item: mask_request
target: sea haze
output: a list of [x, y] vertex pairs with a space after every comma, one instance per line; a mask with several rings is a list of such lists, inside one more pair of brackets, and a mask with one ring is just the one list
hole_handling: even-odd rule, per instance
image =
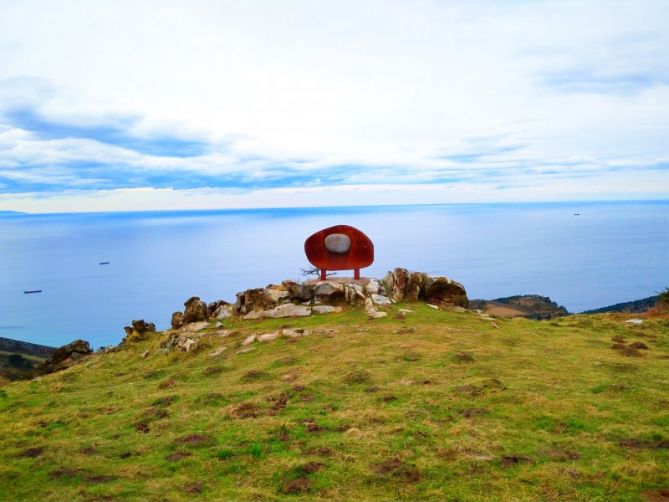
[[[143, 318], [156, 323], [159, 329], [167, 328], [172, 311], [181, 310], [187, 297], [198, 295], [206, 301], [223, 299], [233, 302], [237, 291], [301, 277], [300, 269], [308, 265], [303, 249], [304, 240], [315, 231], [336, 224], [356, 225], [375, 242], [376, 261], [362, 275], [380, 277], [396, 266], [452, 277], [465, 285], [470, 298], [493, 298], [518, 294], [542, 294], [576, 312], [649, 296], [669, 286], [669, 201], [648, 202], [547, 203], [537, 204], [491, 204], [162, 212], [30, 215], [0, 214], [0, 336], [49, 345], [60, 345], [77, 338], [87, 339], [96, 347], [120, 342], [124, 327], [133, 319]], [[40, 290], [40, 294], [24, 294], [25, 290]]]

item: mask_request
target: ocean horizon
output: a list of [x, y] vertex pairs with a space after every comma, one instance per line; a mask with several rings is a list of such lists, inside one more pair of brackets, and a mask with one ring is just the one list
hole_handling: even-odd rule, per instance
[[[220, 299], [234, 302], [236, 292], [289, 279], [303, 279], [301, 269], [309, 266], [303, 248], [304, 240], [315, 231], [337, 224], [347, 224], [362, 229], [375, 243], [375, 262], [361, 275], [380, 278], [395, 266], [450, 277], [466, 286], [469, 297], [490, 299], [518, 294], [541, 294], [576, 312], [651, 296], [669, 285], [669, 200], [619, 201], [461, 204], [196, 210], [89, 213], [49, 213], [37, 214], [0, 212], [0, 336], [48, 345], [61, 345], [79, 337], [90, 341], [94, 347], [118, 343], [131, 320], [142, 318], [155, 323], [159, 329], [167, 329], [172, 311], [182, 310], [185, 299], [196, 295], [208, 302]], [[23, 294], [28, 290], [43, 290], [38, 294]], [[340, 276], [353, 275], [345, 271]]]

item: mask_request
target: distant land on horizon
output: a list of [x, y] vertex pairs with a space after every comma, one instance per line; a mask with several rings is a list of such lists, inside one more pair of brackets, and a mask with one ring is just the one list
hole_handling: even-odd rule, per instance
[[33, 216], [37, 215], [104, 214], [153, 213], [157, 214], [166, 213], [200, 213], [261, 211], [310, 210], [332, 210], [370, 208], [413, 207], [428, 206], [542, 206], [546, 205], [595, 204], [656, 203], [669, 203], [669, 198], [663, 199], [652, 198], [650, 199], [607, 199], [597, 200], [591, 199], [575, 200], [513, 201], [450, 202], [395, 204], [310, 205], [296, 206], [213, 207], [207, 208], [146, 208], [95, 210], [47, 211], [40, 211], [34, 212], [28, 211], [0, 210], [0, 215], [24, 215]]

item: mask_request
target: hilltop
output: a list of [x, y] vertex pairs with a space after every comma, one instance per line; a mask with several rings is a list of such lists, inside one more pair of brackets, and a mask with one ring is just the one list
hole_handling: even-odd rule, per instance
[[[625, 314], [576, 315], [548, 321], [496, 318], [459, 307], [435, 307], [422, 302], [402, 301], [377, 308], [387, 315], [373, 318], [362, 308], [342, 305], [340, 311], [295, 318], [212, 318], [160, 333], [153, 332], [151, 324], [136, 322], [121, 347], [83, 358], [65, 370], [32, 380], [7, 384], [0, 391], [0, 499], [5, 500], [270, 500], [326, 498], [341, 500], [397, 499], [466, 500], [660, 500], [669, 488], [666, 472], [669, 468], [669, 321], [666, 315], [644, 317], [640, 324], [627, 323]], [[195, 341], [194, 345], [178, 345], [181, 336]]]
[[0, 337], [0, 377], [4, 377], [11, 380], [29, 377], [33, 376], [35, 368], [46, 361], [53, 353], [56, 349], [51, 347]]

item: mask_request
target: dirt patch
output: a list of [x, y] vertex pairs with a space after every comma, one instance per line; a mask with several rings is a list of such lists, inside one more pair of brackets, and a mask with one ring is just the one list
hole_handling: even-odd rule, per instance
[[250, 370], [244, 374], [241, 380], [244, 382], [253, 382], [266, 379], [270, 376], [268, 373], [262, 370]]
[[286, 482], [281, 488], [281, 493], [295, 495], [305, 494], [310, 492], [313, 484], [311, 480], [305, 477], [301, 477]]
[[279, 428], [279, 430], [277, 434], [279, 440], [285, 442], [289, 440], [290, 438], [290, 432], [287, 426], [283, 425]]
[[203, 490], [203, 486], [202, 482], [196, 482], [188, 484], [184, 487], [184, 491], [189, 494], [201, 494]]
[[219, 374], [223, 372], [224, 368], [221, 366], [212, 366], [206, 368], [203, 373], [206, 376], [211, 376]]
[[381, 389], [377, 386], [370, 386], [369, 388], [368, 386], [365, 390], [366, 393], [374, 393], [379, 391]]
[[309, 450], [307, 453], [318, 456], [325, 457], [331, 457], [334, 453], [334, 452], [331, 448], [325, 447], [321, 447], [323, 448], [318, 448]]
[[201, 434], [192, 434], [190, 435], [184, 436], [175, 440], [173, 444], [180, 445], [201, 446], [211, 444], [215, 442], [214, 438], [212, 436]]
[[316, 423], [314, 419], [311, 418], [304, 421], [304, 424], [307, 432], [312, 433], [317, 433], [326, 430], [325, 427], [321, 426]]
[[577, 452], [571, 450], [555, 448], [548, 451], [547, 454], [550, 459], [557, 461], [571, 461], [580, 459], [581, 455]]
[[487, 415], [490, 413], [489, 410], [481, 408], [465, 408], [467, 409], [460, 410], [460, 413], [463, 417], [468, 418], [485, 415]]
[[158, 387], [160, 389], [170, 389], [176, 387], [177, 383], [175, 379], [170, 377], [159, 384]]
[[501, 465], [507, 467], [513, 466], [522, 463], [526, 463], [531, 461], [530, 457], [519, 455], [507, 455], [501, 457]]
[[385, 403], [389, 403], [395, 401], [399, 400], [398, 399], [396, 396], [392, 395], [386, 395], [381, 398], [381, 401]]
[[87, 447], [83, 448], [79, 451], [83, 454], [86, 455], [91, 455], [95, 453], [96, 452], [96, 448], [93, 446], [89, 446]]
[[132, 456], [132, 452], [127, 451], [129, 452], [124, 452], [119, 455], [119, 458], [124, 459], [130, 458]]
[[452, 358], [454, 362], [462, 363], [466, 363], [473, 362], [475, 358], [474, 357], [471, 353], [467, 352], [459, 352], [455, 354], [454, 354]]
[[611, 338], [611, 341], [618, 343], [625, 343], [626, 339], [626, 337], [622, 335], [616, 335]]
[[320, 471], [324, 466], [324, 464], [319, 462], [309, 462], [297, 468], [297, 471], [304, 474], [311, 474]]
[[371, 373], [365, 370], [354, 370], [347, 373], [343, 376], [342, 381], [347, 384], [362, 384], [370, 382], [371, 378]]
[[175, 402], [178, 398], [178, 396], [174, 395], [170, 395], [172, 396], [168, 396], [160, 398], [156, 400], [152, 403], [152, 406], [166, 407], [169, 406]]
[[178, 452], [171, 453], [171, 454], [165, 457], [166, 460], [176, 462], [188, 457], [191, 456], [191, 453], [182, 451], [178, 451]]
[[422, 475], [415, 466], [405, 463], [398, 459], [389, 459], [385, 461], [374, 465], [373, 468], [374, 472], [379, 475], [391, 475], [391, 476], [402, 480], [408, 483], [417, 483], [421, 481]]
[[150, 421], [153, 420], [157, 420], [165, 418], [168, 416], [168, 411], [161, 407], [153, 407], [148, 409], [142, 414], [142, 418]]
[[136, 430], [140, 432], [145, 433], [151, 432], [150, 431], [149, 425], [145, 422], [139, 422], [134, 424], [135, 431]]
[[[620, 343], [615, 343], [610, 347], [615, 350], [620, 354], [624, 356], [631, 357], [639, 357], [642, 355], [636, 348]], [[642, 343], [641, 341], [637, 343]]]
[[17, 457], [22, 458], [35, 458], [41, 456], [44, 452], [46, 448], [42, 447], [34, 447], [23, 450], [17, 455]]
[[635, 341], [629, 345], [630, 348], [640, 350], [649, 350], [649, 347], [643, 342], [639, 341]]
[[107, 475], [91, 475], [93, 476], [88, 476], [84, 479], [87, 483], [96, 485], [106, 483], [117, 480], [118, 478], [117, 476]]
[[647, 502], [665, 502], [669, 501], [669, 488], [662, 489], [642, 492], [641, 495]]
[[288, 402], [288, 394], [282, 393], [277, 396], [269, 399], [272, 403], [271, 410], [276, 413], [280, 411], [286, 407]]
[[464, 385], [453, 388], [456, 393], [457, 393], [466, 395], [470, 397], [474, 397], [483, 393], [482, 389], [471, 385]]
[[49, 472], [49, 477], [52, 479], [70, 478], [78, 476], [81, 472], [79, 470], [67, 468], [60, 468]]
[[260, 413], [260, 409], [257, 404], [252, 403], [249, 402], [245, 403], [241, 403], [230, 410], [230, 414], [233, 418], [242, 419], [254, 418], [258, 417]]
[[669, 440], [665, 439], [659, 440], [645, 440], [633, 438], [628, 438], [620, 441], [619, 444], [621, 447], [629, 449], [669, 449]]

